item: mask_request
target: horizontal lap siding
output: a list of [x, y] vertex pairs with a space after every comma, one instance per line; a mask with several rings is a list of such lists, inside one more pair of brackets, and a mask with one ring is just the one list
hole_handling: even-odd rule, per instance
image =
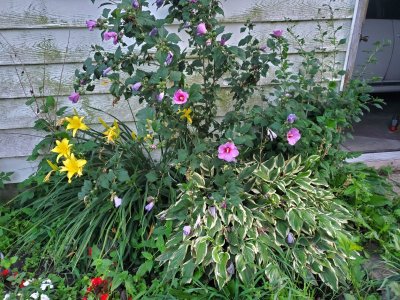
[[[0, 66], [15, 65], [49, 64], [58, 63], [73, 63], [82, 62], [82, 58], [88, 56], [91, 45], [100, 44], [107, 50], [115, 49], [111, 42], [102, 42], [98, 31], [91, 32], [83, 28], [66, 28], [62, 29], [48, 29], [45, 36], [42, 30], [35, 29], [13, 30], [8, 30], [1, 32], [0, 39]], [[322, 45], [314, 40], [316, 33], [317, 21], [297, 21], [289, 24], [296, 26], [292, 29], [295, 34], [305, 38], [305, 50], [318, 49], [322, 47], [326, 50], [332, 50], [332, 46], [328, 44]], [[287, 22], [279, 22], [275, 23], [257, 23], [254, 29], [253, 34], [262, 42], [266, 41], [272, 31], [276, 29], [289, 27]], [[242, 24], [226, 23], [226, 32], [232, 32], [233, 36], [228, 43], [234, 45], [238, 43], [240, 39], [240, 30]], [[344, 28], [338, 32], [337, 38], [347, 38], [350, 31], [350, 21], [345, 19], [336, 20], [335, 27], [341, 26]], [[287, 34], [291, 46], [288, 52], [293, 53], [298, 52], [293, 38]], [[325, 22], [321, 22], [322, 30], [332, 31]], [[170, 26], [169, 31], [177, 33], [177, 26]], [[189, 45], [182, 41], [179, 46], [185, 48]], [[345, 45], [341, 45], [339, 50], [346, 51]], [[182, 39], [186, 38], [187, 34], [183, 34]], [[128, 44], [130, 40], [125, 40]]]
[[[96, 19], [101, 13], [102, 9], [96, 7], [99, 5], [92, 5], [90, 0], [1, 0], [2, 4], [0, 8], [0, 29], [52, 28], [67, 27], [84, 27], [84, 20], [89, 19]], [[221, 21], [230, 22], [242, 23], [249, 19], [256, 22], [273, 22], [291, 20], [305, 20], [326, 19], [330, 17], [330, 12], [325, 4], [330, 4], [334, 11], [334, 19], [351, 19], [355, 3], [355, 0], [337, 0], [335, 1], [323, 0], [222, 0], [226, 14]], [[159, 14], [162, 14], [167, 10], [164, 8]], [[97, 1], [99, 3], [106, 1]]]
[[[37, 114], [24, 104], [30, 96], [31, 86], [37, 96], [56, 96], [60, 105], [66, 105], [73, 109], [67, 98], [72, 89], [73, 74], [76, 68], [81, 68], [83, 60], [90, 55], [90, 45], [103, 43], [98, 31], [90, 32], [85, 26], [85, 20], [98, 18], [102, 10], [88, 0], [3, 0], [0, 9], [0, 145], [0, 171], [15, 171], [13, 182], [19, 182], [34, 170], [35, 163], [25, 161], [26, 156], [40, 139], [41, 133], [32, 129]], [[328, 45], [320, 45], [314, 41], [317, 24], [329, 30], [325, 21], [333, 15], [335, 27], [342, 26], [343, 30], [338, 33], [338, 38], [348, 38], [355, 0], [252, 0], [248, 1], [238, 0], [223, 0], [226, 15], [220, 19], [226, 25], [226, 31], [235, 33], [229, 43], [236, 44], [240, 38], [240, 27], [249, 19], [256, 23], [254, 35], [264, 42], [273, 30], [287, 28], [295, 25], [293, 31], [306, 39], [306, 50], [317, 48], [328, 52], [333, 49]], [[103, 80], [93, 94], [85, 95], [76, 107], [85, 116], [89, 123], [97, 123], [97, 114], [89, 106], [102, 109], [128, 122], [132, 119], [127, 101], [121, 100], [116, 106], [112, 106], [112, 97], [106, 93], [108, 85], [107, 80]], [[231, 108], [229, 89], [221, 80], [223, 87], [221, 94], [222, 100], [218, 114], [222, 115]], [[259, 104], [261, 97], [271, 90], [270, 82], [273, 77], [273, 72], [262, 83], [262, 91], [254, 97], [253, 102]], [[301, 62], [296, 47], [290, 47], [290, 55], [296, 66]], [[344, 61], [346, 45], [342, 45], [337, 56], [339, 63]], [[135, 98], [129, 100], [134, 113], [141, 108]], [[115, 47], [109, 43], [101, 44], [109, 51]], [[177, 32], [177, 25], [171, 25], [168, 29], [172, 32]], [[111, 122], [112, 118], [103, 113], [104, 120]], [[161, 16], [166, 13], [166, 8], [156, 12]], [[329, 10], [324, 4], [331, 4], [333, 11]], [[182, 48], [187, 45], [182, 41]], [[38, 88], [44, 86], [43, 90]]]

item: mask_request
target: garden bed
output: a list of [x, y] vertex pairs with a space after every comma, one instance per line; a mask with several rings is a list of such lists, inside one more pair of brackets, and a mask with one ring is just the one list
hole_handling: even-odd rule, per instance
[[[133, 0], [109, 5], [99, 19], [87, 21], [88, 31], [100, 30], [104, 42], [122, 46], [110, 52], [99, 46], [94, 47], [94, 57], [86, 60], [81, 70], [75, 72], [76, 79], [68, 107], [60, 107], [57, 98], [33, 99], [28, 103], [47, 113], [35, 125], [47, 134], [34, 150], [30, 158], [40, 160], [37, 172], [22, 183], [20, 193], [0, 209], [0, 227], [4, 236], [0, 243], [0, 249], [7, 255], [1, 261], [0, 289], [12, 298], [59, 299], [299, 299], [379, 299], [382, 294], [398, 296], [400, 285], [396, 276], [375, 279], [369, 277], [365, 262], [369, 257], [367, 245], [376, 244], [380, 254], [396, 273], [399, 269], [399, 237], [400, 201], [386, 178], [388, 170], [378, 171], [361, 164], [349, 164], [344, 161], [354, 155], [341, 150], [345, 132], [371, 105], [380, 106], [381, 101], [370, 96], [368, 86], [359, 80], [351, 81], [343, 91], [338, 90], [337, 82], [344, 71], [326, 55], [304, 50], [305, 41], [290, 30], [274, 30], [266, 41], [260, 41], [253, 34], [254, 24], [247, 22], [242, 29], [243, 36], [238, 45], [230, 45], [231, 36], [219, 22], [217, 16], [223, 13], [218, 0], [156, 1], [157, 6], [169, 5], [169, 16], [158, 20], [145, 8], [148, 2]], [[130, 109], [132, 122], [123, 122], [117, 116], [107, 115], [111, 121], [99, 120], [101, 127], [91, 126], [77, 109], [83, 95], [94, 90], [99, 81], [105, 78], [111, 81], [109, 93], [114, 97], [113, 106], [123, 101], [146, 103], [137, 113]], [[296, 41], [302, 60], [300, 70], [292, 71], [287, 34]], [[340, 28], [332, 28], [333, 37], [322, 31], [316, 41], [336, 48], [345, 42], [335, 37]], [[190, 49], [179, 48], [181, 37], [167, 30], [169, 24], [178, 24], [180, 30], [186, 32]], [[220, 101], [228, 99], [233, 108], [222, 119], [217, 116]], [[271, 77], [274, 89], [270, 93], [260, 90], [259, 82]], [[251, 105], [255, 93], [263, 94], [263, 103]], [[220, 82], [228, 82], [229, 91], [225, 91]]]

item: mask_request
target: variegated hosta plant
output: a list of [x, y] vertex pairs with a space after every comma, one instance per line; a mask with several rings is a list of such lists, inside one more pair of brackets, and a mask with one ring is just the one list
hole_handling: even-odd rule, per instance
[[316, 283], [321, 281], [334, 290], [338, 288], [338, 283], [346, 280], [347, 260], [358, 254], [354, 251], [344, 251], [337, 246], [338, 239], [347, 239], [343, 224], [351, 217], [346, 209], [336, 200], [323, 181], [316, 178], [312, 171], [312, 166], [319, 157], [312, 156], [304, 160], [299, 155], [285, 161], [281, 154], [263, 163], [252, 162], [239, 166], [235, 164], [215, 166], [215, 159], [209, 157], [203, 158], [202, 163], [197, 170], [191, 170], [187, 175], [187, 182], [180, 185], [179, 201], [158, 216], [162, 219], [175, 221], [175, 232], [167, 243], [167, 249], [157, 260], [167, 265], [166, 279], [171, 279], [179, 271], [184, 284], [206, 275], [209, 279], [215, 278], [217, 285], [221, 288], [233, 277], [238, 277], [245, 284], [251, 284], [256, 276], [264, 276], [273, 284], [281, 284], [286, 280], [293, 280], [300, 283]]

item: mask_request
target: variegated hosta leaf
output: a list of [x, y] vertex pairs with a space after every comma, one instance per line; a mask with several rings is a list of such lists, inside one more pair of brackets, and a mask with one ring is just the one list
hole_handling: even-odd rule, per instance
[[[232, 168], [225, 166], [226, 177], [216, 169], [214, 177], [206, 176], [212, 166], [203, 164], [199, 170], [193, 170], [189, 179], [189, 184], [182, 184], [178, 201], [158, 216], [176, 222], [176, 233], [166, 242], [166, 251], [157, 259], [162, 263], [168, 262], [167, 272], [168, 276], [174, 276], [179, 270], [184, 284], [188, 283], [196, 270], [209, 270], [202, 276], [213, 276], [220, 289], [233, 277], [237, 277], [246, 285], [252, 283], [259, 272], [264, 270], [266, 278], [274, 285], [284, 284], [287, 280], [295, 281], [300, 277], [305, 282], [316, 283], [316, 278], [320, 279], [330, 288], [337, 289], [340, 281], [345, 281], [347, 259], [355, 257], [357, 248], [346, 246], [345, 239], [347, 235], [342, 226], [350, 217], [348, 211], [335, 199], [324, 182], [314, 177], [311, 167], [320, 157], [314, 156], [304, 160], [299, 156], [293, 157], [286, 161], [280, 156], [270, 159], [261, 165], [256, 163]], [[182, 226], [190, 226], [191, 230], [189, 235], [183, 236]]]

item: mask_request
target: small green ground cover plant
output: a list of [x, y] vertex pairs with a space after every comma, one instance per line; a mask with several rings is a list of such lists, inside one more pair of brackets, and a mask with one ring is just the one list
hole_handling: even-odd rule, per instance
[[[336, 52], [306, 51], [304, 38], [295, 35], [291, 29], [273, 31], [267, 40], [261, 41], [253, 35], [254, 25], [249, 20], [241, 30], [242, 38], [236, 46], [230, 43], [231, 36], [217, 20], [223, 13], [220, 1], [213, 0], [122, 1], [106, 4], [101, 18], [87, 21], [88, 30], [100, 29], [104, 43], [114, 43], [115, 51], [107, 51], [99, 45], [93, 46], [93, 54], [76, 73], [75, 91], [70, 95], [71, 107], [60, 107], [55, 97], [28, 101], [50, 117], [39, 119], [34, 126], [48, 133], [34, 150], [30, 159], [41, 159], [37, 172], [22, 184], [22, 191], [5, 210], [1, 225], [7, 236], [1, 243], [6, 256], [2, 261], [1, 289], [11, 297], [35, 297], [43, 299], [300, 299], [320, 298], [379, 299], [381, 283], [368, 278], [362, 266], [364, 255], [362, 245], [367, 241], [378, 243], [389, 253], [398, 248], [398, 197], [390, 193], [390, 186], [370, 168], [347, 165], [343, 160], [350, 155], [339, 149], [346, 132], [370, 105], [380, 106], [381, 101], [370, 97], [368, 86], [354, 79], [342, 92], [338, 90], [337, 82], [344, 73], [335, 58]], [[99, 126], [88, 124], [76, 106], [85, 94], [93, 91], [101, 78], [108, 78], [114, 105], [125, 101], [131, 112], [133, 125], [93, 108], [94, 113], [106, 114], [111, 123], [99, 118]], [[339, 29], [329, 22], [329, 32], [321, 31], [315, 42], [335, 48], [346, 42], [336, 38]], [[286, 34], [294, 38], [302, 62], [299, 71], [295, 71]], [[156, 18], [147, 7], [152, 4], [169, 9], [166, 18]], [[225, 100], [232, 104], [232, 109], [221, 119], [218, 114], [219, 104]], [[182, 36], [170, 31], [172, 25], [187, 35], [187, 48], [181, 48]], [[272, 89], [266, 92], [260, 82], [272, 74]], [[263, 102], [252, 106], [248, 103], [255, 93], [263, 95]], [[398, 288], [395, 277], [385, 283], [393, 294]], [[147, 104], [135, 114], [133, 108], [142, 103]]]

